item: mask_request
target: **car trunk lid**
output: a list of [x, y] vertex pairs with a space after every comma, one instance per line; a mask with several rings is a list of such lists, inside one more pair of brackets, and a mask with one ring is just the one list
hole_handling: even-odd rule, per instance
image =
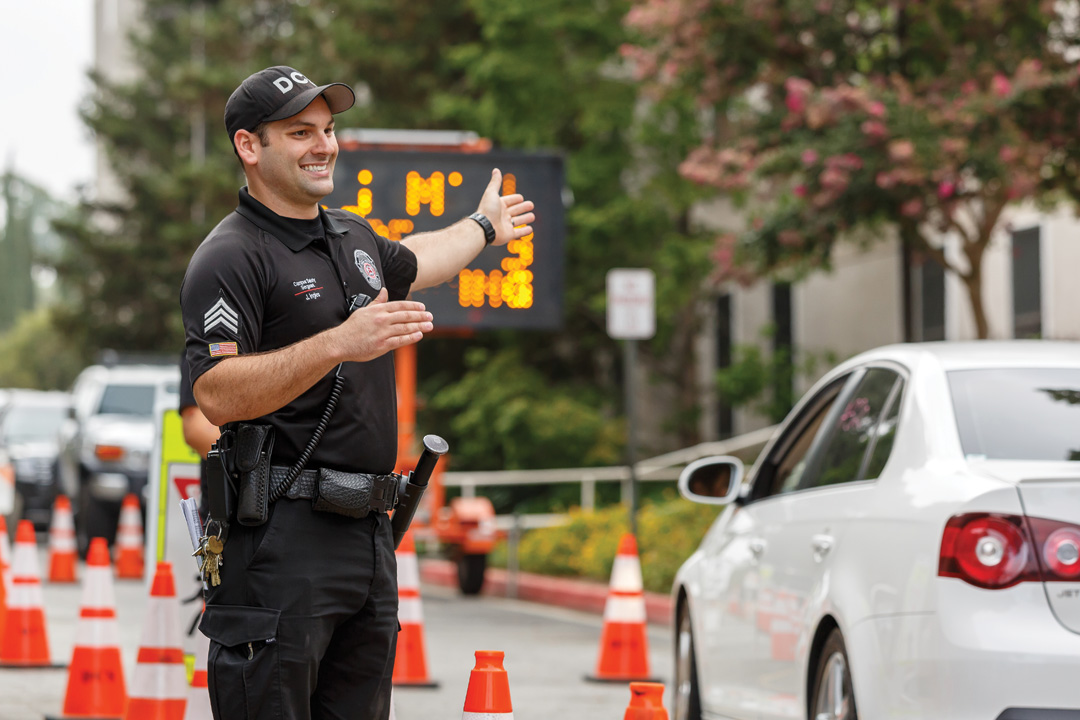
[[[1080, 530], [1080, 464], [1075, 462], [1049, 463], [986, 461], [978, 469], [999, 479], [1016, 484], [1026, 516], [1029, 518], [1029, 534], [1034, 537], [1038, 559], [1045, 579], [1047, 575], [1048, 561], [1044, 554], [1046, 537], [1045, 524], [1036, 525], [1035, 519], [1054, 521]], [[1056, 579], [1043, 583], [1051, 609], [1061, 624], [1073, 632], [1080, 633], [1080, 578], [1076, 581], [1064, 581]]]

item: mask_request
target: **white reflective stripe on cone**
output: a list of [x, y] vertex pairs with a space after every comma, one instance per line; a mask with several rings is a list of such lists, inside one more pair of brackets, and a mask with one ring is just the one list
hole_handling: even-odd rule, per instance
[[185, 666], [181, 663], [138, 663], [135, 667], [132, 681], [129, 687], [140, 689], [129, 692], [129, 697], [156, 700], [186, 700], [189, 690]]
[[10, 609], [43, 609], [43, 595], [41, 586], [39, 581], [35, 580], [31, 582], [20, 582], [17, 578], [8, 592], [6, 606]]
[[179, 615], [179, 606], [176, 598], [156, 597], [150, 596], [146, 612], [148, 618], [154, 618], [153, 622], [145, 622], [139, 646], [141, 648], [149, 647], [156, 648], [182, 648], [182, 636]]
[[406, 553], [398, 556], [397, 562], [398, 584], [399, 589], [418, 589], [420, 586], [418, 564], [415, 553]]
[[74, 525], [72, 513], [70, 511], [54, 513], [50, 528], [51, 533], [63, 530], [67, 530], [74, 531]]
[[82, 597], [80, 607], [85, 608], [116, 608], [111, 567], [103, 567], [87, 566], [85, 570]]
[[135, 546], [142, 545], [142, 533], [138, 531], [126, 530], [121, 530], [117, 536], [117, 544], [125, 546]]
[[643, 584], [640, 561], [636, 555], [617, 555], [614, 560], [611, 578], [610, 589], [624, 592], [642, 592]]
[[119, 647], [119, 633], [116, 618], [103, 618], [95, 617], [91, 618], [81, 617], [78, 622], [74, 646], [91, 648], [108, 647]]
[[412, 598], [399, 598], [398, 620], [403, 624], [419, 624], [423, 622], [423, 618], [421, 600], [417, 597]]
[[50, 540], [50, 550], [54, 552], [73, 553], [76, 551], [76, 543], [74, 535], [68, 536], [57, 536], [53, 535]]
[[604, 616], [605, 622], [630, 623], [644, 623], [646, 619], [646, 608], [643, 596], [634, 596], [624, 597], [612, 595], [608, 597], [605, 607]]
[[513, 720], [513, 713], [482, 713], [464, 712], [462, 716], [462, 720]]

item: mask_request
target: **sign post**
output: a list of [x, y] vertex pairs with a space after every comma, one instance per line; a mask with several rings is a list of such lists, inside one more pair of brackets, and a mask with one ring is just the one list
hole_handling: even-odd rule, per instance
[[606, 275], [607, 303], [607, 330], [610, 338], [624, 340], [624, 385], [625, 409], [627, 420], [627, 441], [626, 452], [629, 477], [626, 493], [631, 533], [637, 537], [636, 511], [637, 507], [636, 450], [636, 415], [634, 397], [634, 380], [637, 374], [637, 340], [651, 338], [655, 333], [655, 275], [651, 269], [611, 269]]

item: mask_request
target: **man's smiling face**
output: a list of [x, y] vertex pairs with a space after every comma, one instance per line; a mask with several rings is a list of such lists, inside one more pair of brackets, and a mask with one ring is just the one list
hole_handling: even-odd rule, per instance
[[311, 217], [310, 210], [333, 191], [333, 171], [339, 147], [334, 132], [334, 119], [325, 100], [320, 96], [300, 113], [291, 117], [269, 123], [265, 129], [267, 144], [258, 146], [258, 161], [253, 169], [265, 187], [281, 205], [302, 211], [297, 217]]

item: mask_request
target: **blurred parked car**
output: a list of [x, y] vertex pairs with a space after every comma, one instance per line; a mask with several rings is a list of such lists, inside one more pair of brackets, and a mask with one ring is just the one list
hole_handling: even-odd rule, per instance
[[144, 511], [150, 458], [155, 438], [154, 404], [161, 399], [175, 408], [178, 401], [179, 370], [177, 366], [131, 365], [104, 366], [96, 365], [83, 370], [74, 382], [72, 420], [65, 429], [61, 443], [61, 478], [64, 491], [70, 495], [75, 513], [76, 533], [80, 552], [84, 553], [92, 537], [105, 537], [111, 545], [115, 537], [121, 502], [126, 493], [138, 495]]
[[896, 345], [862, 354], [830, 372], [800, 401], [762, 452], [744, 483], [742, 463], [732, 458], [709, 458], [689, 465], [680, 478], [680, 492], [694, 501], [727, 505], [674, 582], [676, 645], [675, 719], [701, 718], [845, 720], [894, 717], [988, 720], [1080, 718], [1080, 437], [1080, 344], [1033, 342]]
[[52, 507], [58, 491], [59, 433], [70, 411], [72, 397], [66, 392], [10, 391], [7, 402], [0, 410], [0, 445], [11, 467], [14, 481], [14, 493], [9, 516], [11, 520], [26, 519], [32, 521], [37, 529], [46, 529], [51, 521]]

